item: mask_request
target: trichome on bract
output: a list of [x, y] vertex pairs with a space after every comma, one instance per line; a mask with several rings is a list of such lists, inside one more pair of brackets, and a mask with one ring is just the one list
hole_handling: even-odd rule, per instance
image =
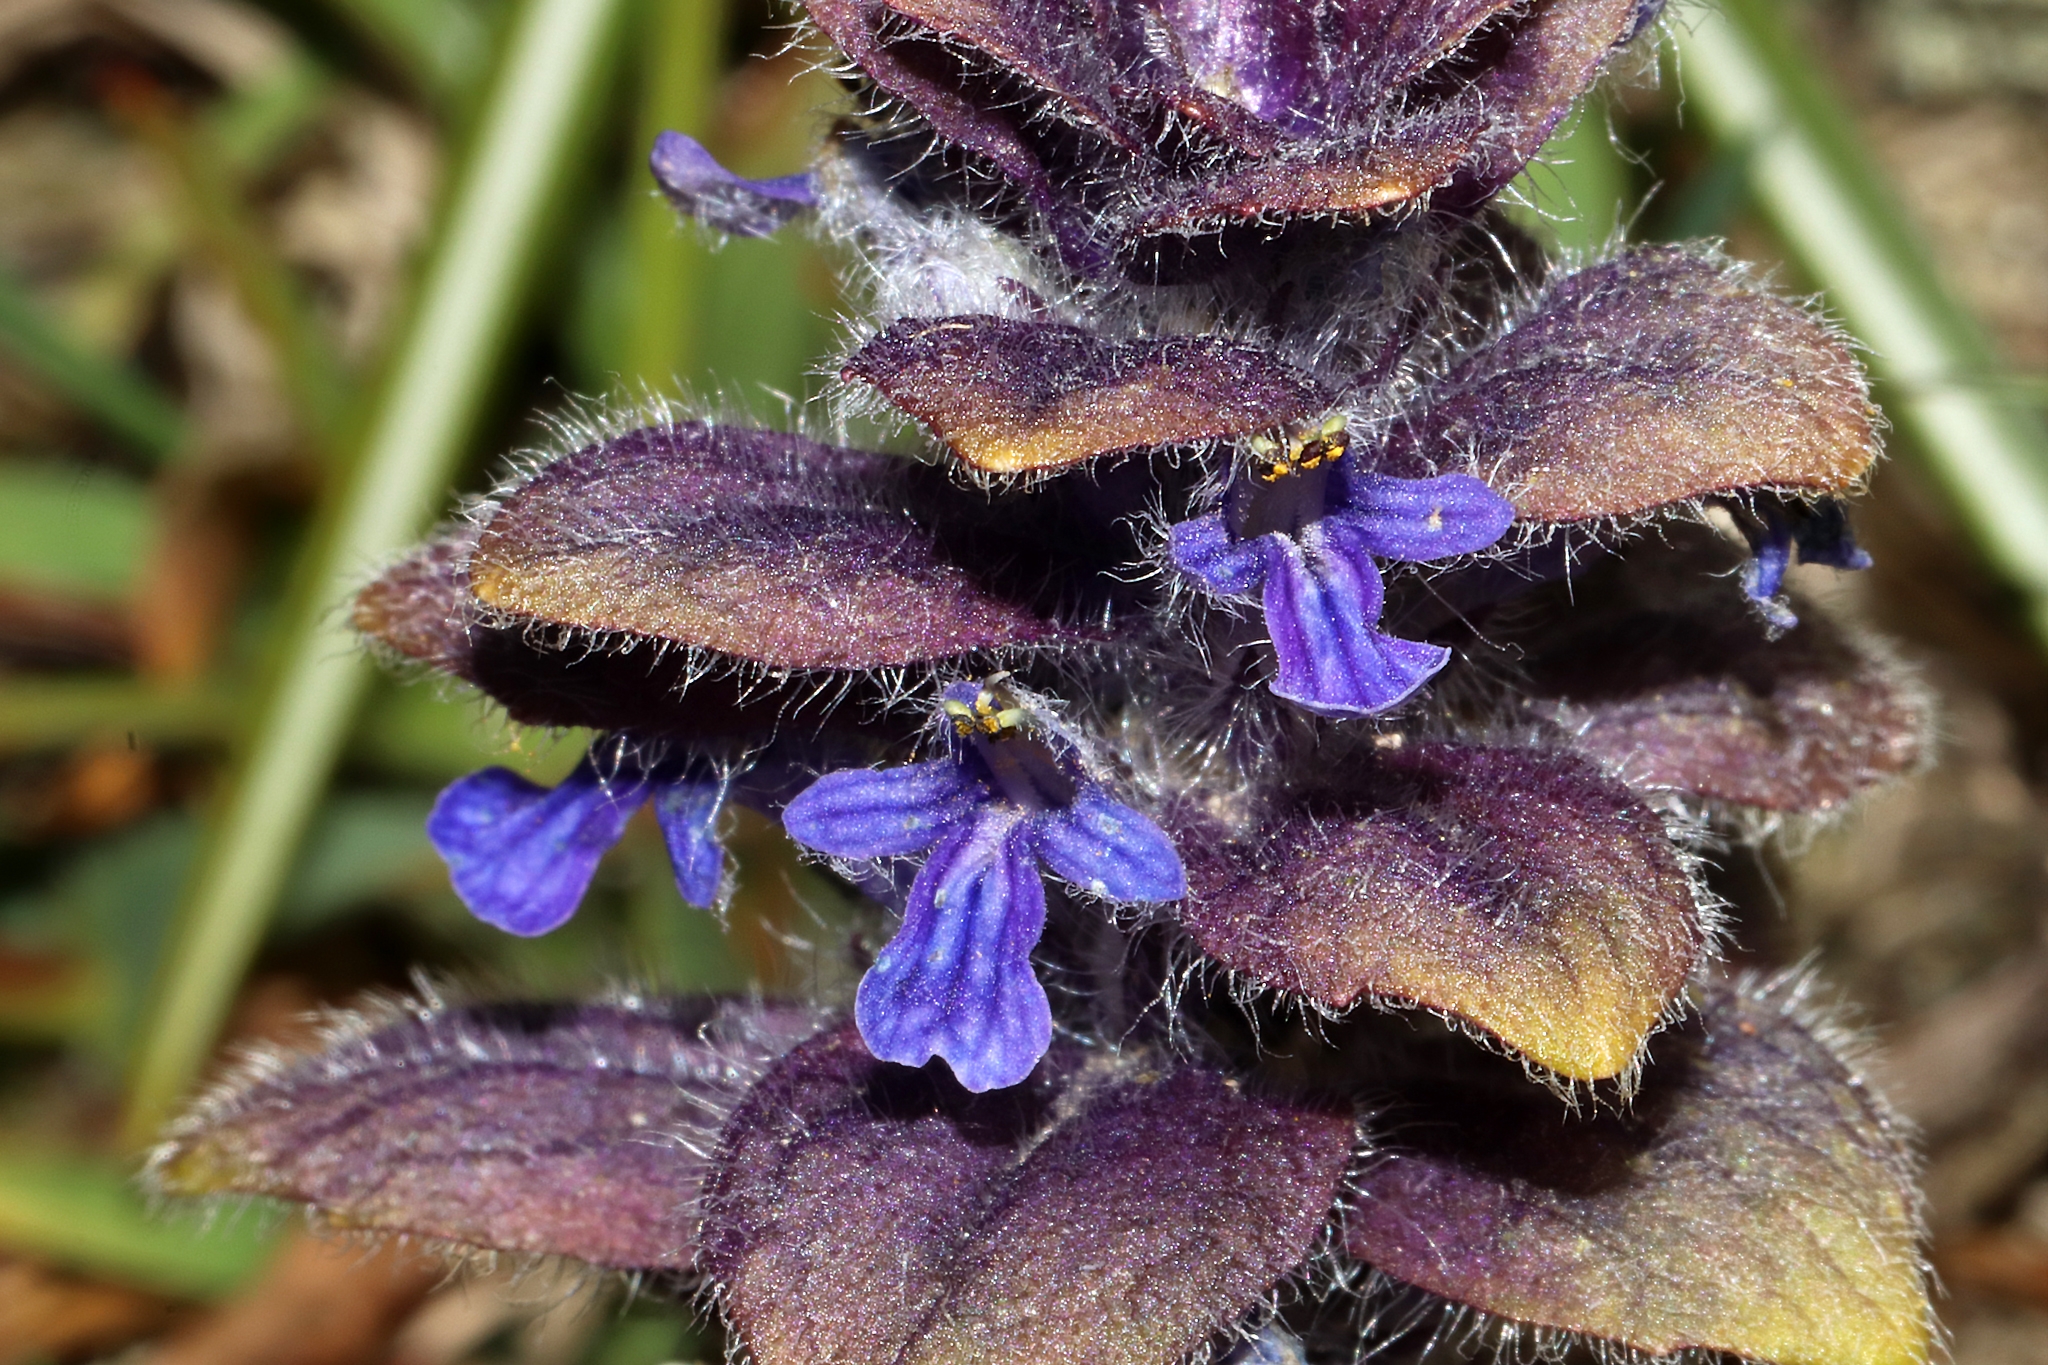
[[685, 900], [712, 908], [729, 892], [720, 819], [735, 804], [760, 810], [872, 900], [886, 939], [851, 1000], [420, 1006], [234, 1080], [174, 1129], [152, 1168], [164, 1191], [262, 1193], [305, 1202], [337, 1223], [649, 1273], [715, 1303], [743, 1357], [758, 1362], [1353, 1360], [1407, 1329], [1418, 1350], [1724, 1352], [1779, 1365], [1912, 1365], [1932, 1350], [1909, 1155], [1804, 981], [1730, 981], [1713, 966], [1722, 909], [1699, 875], [1710, 842], [1837, 811], [1921, 761], [1927, 706], [1884, 649], [1785, 593], [1789, 562], [1860, 567], [1843, 508], [1877, 457], [1877, 419], [1846, 339], [1708, 247], [1634, 247], [1551, 267], [1488, 204], [1589, 87], [1655, 28], [1656, 0], [811, 0], [810, 17], [864, 96], [802, 172], [748, 182], [675, 133], [653, 151], [656, 181], [682, 211], [731, 234], [813, 229], [842, 250], [860, 312], [837, 368], [836, 410], [894, 419], [903, 449], [885, 453], [660, 410], [605, 415], [359, 594], [354, 621], [382, 649], [473, 684], [525, 723], [595, 729], [590, 757], [552, 791], [494, 769], [449, 788], [430, 829], [471, 909], [516, 934], [559, 926], [637, 807], [656, 808]]

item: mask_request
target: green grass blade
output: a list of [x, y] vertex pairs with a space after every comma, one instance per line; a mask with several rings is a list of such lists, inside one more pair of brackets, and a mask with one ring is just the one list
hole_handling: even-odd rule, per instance
[[2037, 638], [2048, 645], [2048, 431], [2023, 402], [2013, 402], [1995, 349], [1974, 319], [1944, 289], [1928, 255], [1863, 149], [1847, 116], [1817, 75], [1780, 9], [1782, 0], [1725, 0], [1718, 10], [1689, 15], [1679, 29], [1678, 50], [1685, 93], [1719, 139], [1743, 152], [1756, 201], [1855, 334], [1874, 350], [1873, 369], [1886, 386], [1887, 409], [1926, 461], [1989, 562], [2025, 594]]
[[159, 460], [169, 458], [183, 442], [185, 420], [174, 401], [149, 381], [118, 362], [99, 355], [73, 340], [44, 310], [14, 273], [0, 266], [0, 343], [69, 401], [146, 454]]
[[275, 1239], [275, 1221], [242, 1211], [206, 1228], [195, 1216], [168, 1221], [150, 1210], [127, 1170], [114, 1164], [10, 1146], [0, 1148], [0, 1247], [91, 1274], [179, 1297], [216, 1300], [242, 1287], [267, 1260]]
[[505, 350], [536, 251], [551, 191], [579, 146], [577, 134], [616, 54], [612, 28], [621, 0], [529, 0], [517, 17], [407, 333], [362, 450], [331, 494], [304, 559], [276, 670], [258, 704], [244, 753], [233, 773], [186, 896], [148, 1013], [123, 1131], [132, 1143], [145, 1143], [188, 1088], [211, 1048], [336, 759], [368, 677], [368, 665], [338, 611], [349, 584], [415, 538], [438, 508]]

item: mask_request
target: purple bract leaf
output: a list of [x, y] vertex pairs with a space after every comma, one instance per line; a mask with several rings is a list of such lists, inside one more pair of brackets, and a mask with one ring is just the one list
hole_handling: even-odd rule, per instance
[[811, 17], [877, 85], [911, 105], [942, 137], [982, 158], [1048, 220], [1069, 263], [1093, 270], [1145, 238], [1299, 215], [1355, 214], [1407, 204], [1449, 187], [1460, 201], [1473, 201], [1512, 177], [1638, 22], [1638, 0], [1445, 0], [1411, 4], [1377, 0], [1313, 7], [1270, 0], [1167, 0], [1154, 4], [1045, 4], [1038, 0], [810, 0]]
[[686, 423], [634, 431], [556, 462], [507, 495], [488, 517], [467, 567], [471, 590], [484, 605], [520, 618], [601, 633], [620, 632], [778, 669], [871, 669], [1065, 640], [1062, 630], [1023, 605], [990, 592], [943, 554], [905, 505], [905, 462], [772, 432]]
[[608, 1268], [686, 1271], [696, 1251], [698, 1198], [706, 1168], [691, 1149], [707, 1147], [720, 1122], [763, 1067], [818, 1026], [810, 1011], [700, 1001], [641, 1005], [481, 1005], [417, 1010], [375, 1028], [352, 1031], [318, 1054], [260, 1069], [207, 1101], [178, 1123], [150, 1161], [151, 1184], [171, 1195], [261, 1195], [308, 1203], [332, 1225], [401, 1233], [477, 1248], [569, 1256]]
[[1175, 830], [1191, 889], [1176, 913], [1208, 956], [1258, 982], [1339, 1010], [1369, 998], [1399, 1000], [1450, 1013], [1562, 1077], [1593, 1081], [1625, 1072], [1686, 981], [1705, 943], [1691, 885], [1659, 818], [1582, 758], [1532, 750], [1421, 745], [1382, 755], [1345, 793], [1277, 811], [1248, 831], [1232, 832], [1189, 814]]
[[1047, 472], [1111, 452], [1274, 429], [1322, 412], [1331, 398], [1314, 380], [1271, 353], [1206, 335], [1118, 343], [1063, 324], [967, 316], [902, 320], [866, 344], [842, 370], [842, 378], [869, 383], [926, 425], [971, 467], [995, 473]]
[[1551, 281], [1501, 336], [1467, 356], [1424, 393], [1381, 451], [1381, 470], [1411, 476], [1470, 464], [1512, 500], [1524, 521], [1567, 522], [1634, 514], [1713, 493], [1763, 488], [1836, 493], [1856, 484], [1879, 450], [1862, 370], [1847, 345], [1805, 310], [1754, 287], [1718, 258], [1679, 247], [1639, 248]]
[[[363, 588], [353, 602], [351, 624], [370, 641], [405, 660], [423, 664], [476, 687], [504, 706], [510, 718], [522, 724], [628, 733], [642, 740], [694, 741], [763, 736], [785, 722], [788, 698], [772, 689], [745, 686], [742, 679], [692, 677], [687, 651], [663, 650], [661, 641], [625, 634], [600, 637], [495, 613], [479, 604], [469, 590], [467, 565], [477, 533], [466, 524], [426, 544]], [[836, 724], [836, 711], [816, 714], [819, 726]], [[870, 734], [882, 738], [874, 720], [861, 719]]]
[[1720, 607], [1638, 612], [1546, 636], [1544, 651], [1529, 661], [1530, 708], [1566, 728], [1578, 750], [1596, 758], [1639, 788], [1672, 790], [1772, 811], [1821, 812], [1839, 808], [1869, 790], [1914, 769], [1926, 754], [1931, 722], [1927, 697], [1897, 663], [1805, 605], [1802, 625], [1774, 640], [1755, 614], [1726, 601]]
[[1025, 1086], [970, 1096], [937, 1069], [910, 1070], [875, 1061], [849, 1028], [799, 1047], [767, 1076], [727, 1125], [707, 1191], [702, 1266], [721, 1286], [723, 1308], [756, 1365], [923, 1365], [1068, 1360], [1100, 1365], [1172, 1365], [1237, 1320], [1315, 1248], [1353, 1146], [1352, 1117], [1257, 1097], [1205, 1070], [1162, 1070], [1153, 1059], [1057, 1046]]
[[1383, 1114], [1389, 1145], [1358, 1179], [1344, 1227], [1347, 1250], [1401, 1281], [1510, 1321], [1581, 1334], [1661, 1358], [1689, 1349], [1727, 1352], [1776, 1365], [1924, 1365], [1932, 1351], [1927, 1290], [1918, 1250], [1911, 1156], [1886, 1111], [1803, 1011], [1795, 988], [1711, 988], [1699, 1023], [1661, 1038], [1631, 1112], [1570, 1115], [1512, 1075], [1455, 1085], [1439, 1073], [1409, 1087]]

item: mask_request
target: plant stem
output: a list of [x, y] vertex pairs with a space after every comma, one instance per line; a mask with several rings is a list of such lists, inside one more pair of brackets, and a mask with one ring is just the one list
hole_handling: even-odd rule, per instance
[[146, 1018], [122, 1133], [133, 1145], [147, 1142], [189, 1086], [211, 1050], [318, 798], [326, 785], [367, 679], [367, 665], [338, 608], [350, 583], [413, 540], [440, 505], [512, 330], [553, 186], [579, 147], [576, 135], [616, 53], [611, 30], [623, 0], [528, 0], [515, 21], [419, 300], [364, 446], [329, 496], [303, 557], [277, 667], [258, 701], [245, 749], [230, 777], [185, 898]]
[[1677, 39], [1684, 87], [1718, 137], [1742, 152], [1758, 203], [1854, 332], [1874, 351], [1873, 368], [1887, 388], [1887, 406], [1942, 486], [1985, 557], [2023, 595], [2035, 637], [2048, 647], [2048, 431], [2023, 402], [2000, 399], [2011, 393], [1995, 348], [1973, 317], [1948, 295], [1922, 242], [1896, 208], [1896, 196], [1871, 164], [1847, 115], [1813, 69], [1810, 55], [1797, 41], [1776, 0], [1725, 0], [1716, 10], [1687, 15]]

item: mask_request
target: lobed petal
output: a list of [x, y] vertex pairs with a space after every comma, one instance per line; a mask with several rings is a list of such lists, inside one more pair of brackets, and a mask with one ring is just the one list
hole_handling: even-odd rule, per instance
[[1644, 247], [1559, 277], [1547, 285], [1503, 333], [1456, 364], [1398, 424], [1380, 455], [1381, 472], [1414, 477], [1469, 462], [1531, 522], [1567, 522], [1632, 515], [1717, 493], [1766, 488], [1805, 493], [1844, 492], [1865, 474], [1879, 450], [1863, 373], [1848, 346], [1804, 309], [1754, 287], [1716, 256], [1685, 247]]
[[1339, 1011], [1367, 1000], [1401, 1000], [1457, 1016], [1558, 1075], [1592, 1081], [1624, 1073], [1683, 988], [1706, 943], [1692, 887], [1661, 820], [1627, 788], [1582, 758], [1559, 752], [1417, 744], [1353, 766], [1346, 786], [1316, 797], [1291, 797], [1241, 833], [1223, 829], [1189, 811], [1170, 823], [1186, 864], [1190, 892], [1174, 911], [1209, 957], [1255, 981]]
[[1046, 912], [1044, 889], [1020, 812], [1001, 806], [983, 806], [973, 818], [949, 828], [913, 882], [901, 927], [860, 982], [855, 1009], [860, 1032], [877, 1058], [918, 1067], [935, 1056], [945, 1059], [964, 1088], [979, 1093], [1023, 1082], [1051, 1043], [1050, 1004], [1032, 969], [1030, 954], [1042, 931]]
[[736, 1345], [759, 1365], [958, 1365], [967, 1362], [1087, 1362], [1091, 1365], [1175, 1365], [1243, 1318], [1316, 1247], [1355, 1141], [1351, 1115], [1261, 1096], [1212, 1071], [1172, 1066], [1141, 1051], [1056, 1046], [1025, 1085], [987, 1095], [968, 1094], [937, 1069], [910, 1071], [876, 1062], [849, 1030], [817, 1037], [775, 1067], [726, 1126], [707, 1193], [702, 1266], [718, 1285]]
[[1380, 577], [1365, 536], [1340, 519], [1325, 518], [1304, 528], [1298, 540], [1276, 534], [1263, 537], [1268, 567], [1263, 606], [1277, 662], [1273, 693], [1320, 714], [1337, 716], [1369, 714], [1391, 708], [1410, 697], [1450, 660], [1449, 648], [1387, 636], [1375, 629], [1384, 598]]
[[1264, 585], [1267, 574], [1267, 549], [1260, 539], [1239, 540], [1229, 532], [1226, 514], [1218, 512], [1173, 524], [1169, 532], [1169, 549], [1174, 565], [1213, 594], [1228, 597], [1247, 595]]
[[1504, 536], [1515, 519], [1515, 507], [1479, 479], [1463, 475], [1445, 475], [1427, 479], [1408, 479], [1351, 470], [1347, 459], [1339, 468], [1340, 485], [1330, 517], [1356, 528], [1363, 543], [1377, 556], [1422, 563], [1489, 548]]
[[1578, 1334], [1648, 1357], [1720, 1351], [1775, 1365], [1923, 1365], [1933, 1353], [1927, 1283], [1918, 1246], [1912, 1158], [1904, 1134], [1802, 1006], [1797, 989], [1714, 986], [1706, 991], [1700, 1022], [1662, 1037], [1631, 1110], [1565, 1112], [1507, 1067], [1430, 1070], [1388, 1097], [1385, 1146], [1360, 1175], [1344, 1224], [1348, 1252], [1399, 1280], [1512, 1322]]
[[985, 786], [959, 762], [950, 758], [878, 770], [848, 770], [824, 775], [791, 800], [783, 813], [785, 828], [798, 843], [829, 856], [855, 858], [910, 856], [931, 848], [954, 825], [973, 816], [991, 797]]
[[484, 1005], [418, 1008], [334, 1040], [323, 1052], [268, 1066], [209, 1098], [179, 1122], [151, 1158], [147, 1179], [160, 1194], [265, 1196], [307, 1203], [329, 1224], [524, 1256], [562, 1255], [617, 1270], [685, 1272], [695, 1256], [705, 1150], [755, 1074], [818, 1026], [808, 1010], [700, 1000], [627, 1005]]
[[665, 781], [654, 786], [652, 805], [665, 842], [679, 893], [687, 903], [707, 910], [720, 904], [725, 872], [725, 851], [716, 829], [725, 799], [725, 784], [717, 780]]
[[719, 231], [742, 237], [769, 237], [798, 216], [814, 211], [819, 204], [815, 178], [810, 172], [764, 180], [745, 179], [724, 168], [698, 141], [678, 132], [664, 131], [657, 137], [650, 156], [650, 168], [661, 191], [679, 211]]
[[630, 817], [649, 797], [648, 782], [638, 771], [628, 769], [607, 780], [588, 757], [559, 786], [548, 790], [504, 768], [492, 767], [459, 779], [441, 792], [427, 820], [427, 836], [448, 866], [454, 889], [475, 916], [494, 926], [521, 936], [538, 936], [559, 927], [575, 913], [605, 852], [618, 842]]
[[1186, 875], [1173, 841], [1155, 822], [1091, 784], [1083, 787], [1070, 805], [1032, 817], [1030, 840], [1037, 855], [1054, 874], [1090, 895], [1115, 902], [1172, 901], [1186, 893]]
[[1064, 324], [968, 316], [906, 319], [866, 343], [842, 369], [842, 378], [869, 383], [932, 430], [969, 466], [996, 474], [1058, 470], [1097, 456], [1145, 447], [1196, 441], [1283, 426], [1327, 408], [1330, 396], [1314, 379], [1267, 351], [1204, 334], [1118, 342]]

